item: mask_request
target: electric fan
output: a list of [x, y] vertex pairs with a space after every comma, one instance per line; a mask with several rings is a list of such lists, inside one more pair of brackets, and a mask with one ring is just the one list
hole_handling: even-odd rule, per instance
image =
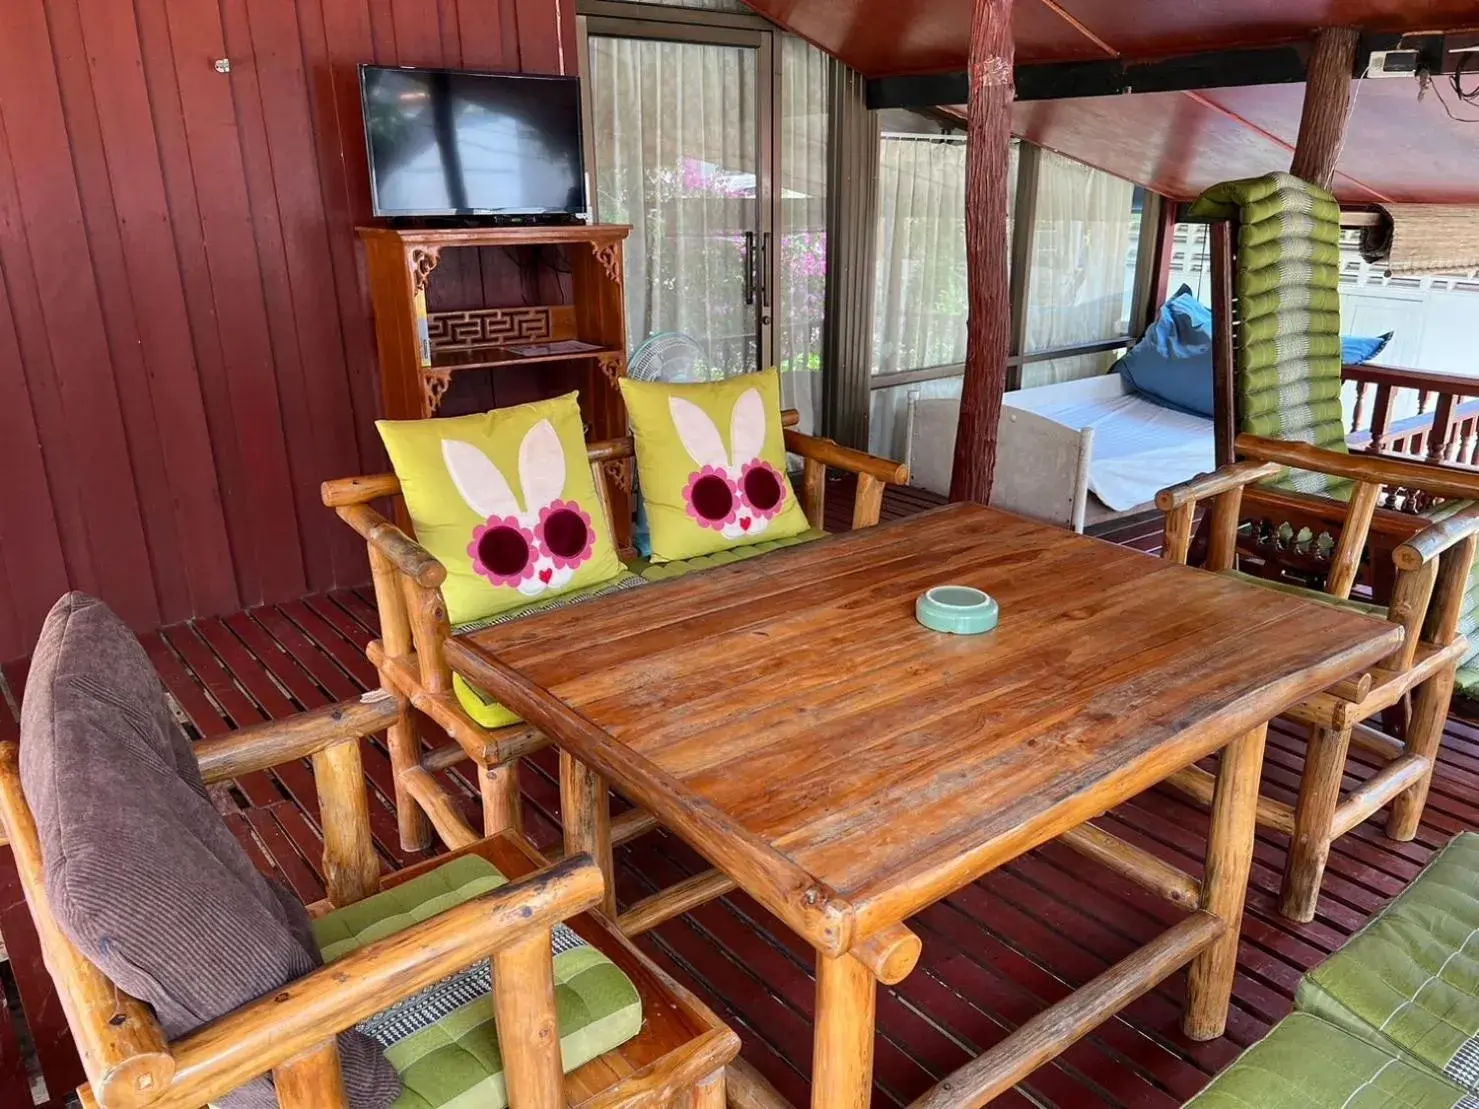
[[642, 343], [629, 360], [627, 378], [638, 381], [672, 383], [689, 383], [709, 381], [719, 377], [707, 365], [707, 356], [703, 347], [690, 336], [677, 332], [662, 332], [652, 336]]

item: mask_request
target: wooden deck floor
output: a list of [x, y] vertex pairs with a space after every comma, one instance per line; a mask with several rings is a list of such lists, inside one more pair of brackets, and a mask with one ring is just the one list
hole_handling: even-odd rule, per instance
[[[1161, 930], [1175, 915], [1169, 907], [1057, 846], [1047, 846], [934, 907], [911, 922], [925, 940], [920, 968], [899, 987], [880, 990], [875, 1105], [905, 1104], [946, 1073]], [[1414, 844], [1394, 844], [1369, 822], [1336, 844], [1316, 922], [1292, 926], [1274, 911], [1286, 840], [1273, 832], [1259, 835], [1228, 1036], [1209, 1044], [1193, 1043], [1178, 1032], [1183, 990], [1179, 977], [1153, 992], [995, 1104], [1003, 1105], [1176, 1107], [1289, 1010], [1296, 982], [1413, 877], [1433, 851], [1458, 831], [1479, 827], [1479, 730], [1451, 722], [1425, 822]], [[194, 731], [204, 736], [341, 699], [370, 686], [374, 676], [362, 652], [377, 630], [368, 592], [347, 591], [166, 629], [142, 640]], [[664, 926], [639, 941], [654, 959], [691, 986], [743, 1036], [745, 1057], [799, 1106], [807, 1103], [813, 981], [810, 953], [752, 900], [735, 894]], [[50, 1107], [80, 1081], [80, 1068], [44, 970], [7, 853], [0, 853], [0, 929], [11, 956], [0, 970], [10, 1019], [0, 1013], [0, 1106], [25, 1106], [42, 1075]], [[223, 799], [231, 825], [255, 860], [309, 901], [322, 897], [316, 805], [306, 764], [246, 778]], [[1207, 822], [1204, 811], [1157, 789], [1107, 816], [1105, 827], [1196, 874]], [[655, 833], [619, 850], [618, 894], [623, 906], [703, 865], [667, 834]], [[554, 842], [559, 812], [554, 760], [545, 752], [522, 771], [529, 831], [541, 841]], [[376, 837], [387, 867], [408, 862], [396, 843], [386, 753], [376, 745], [366, 754]], [[1296, 731], [1276, 725], [1268, 751], [1265, 789], [1292, 801], [1301, 757]], [[918, 511], [929, 498], [891, 497], [889, 515]], [[473, 790], [467, 779], [448, 772], [473, 818]], [[4, 671], [13, 696], [24, 691], [24, 666]], [[14, 714], [0, 706], [0, 739], [15, 735]], [[1145, 529], [1128, 528], [1119, 538], [1150, 547]]]

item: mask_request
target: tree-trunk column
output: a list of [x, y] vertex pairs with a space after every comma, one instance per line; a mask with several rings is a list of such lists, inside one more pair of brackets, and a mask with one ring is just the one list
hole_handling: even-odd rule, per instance
[[1308, 70], [1306, 89], [1296, 151], [1291, 169], [1292, 174], [1325, 189], [1330, 189], [1345, 139], [1353, 101], [1353, 77], [1360, 32], [1351, 28], [1322, 28], [1318, 34]]
[[1008, 274], [1009, 245], [1007, 236], [1011, 109], [1014, 98], [1014, 47], [1011, 23], [1013, 0], [972, 0], [966, 204], [969, 315], [967, 353], [951, 485], [951, 500], [986, 503], [992, 487], [1011, 326]]

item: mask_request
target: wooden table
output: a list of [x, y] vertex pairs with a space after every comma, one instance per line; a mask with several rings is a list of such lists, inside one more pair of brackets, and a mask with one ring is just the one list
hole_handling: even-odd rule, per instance
[[[1188, 1035], [1205, 1040], [1223, 1033], [1230, 999], [1267, 722], [1299, 700], [1383, 658], [1401, 642], [1396, 626], [1282, 595], [971, 504], [953, 507], [479, 632], [446, 648], [451, 666], [543, 730], [559, 745], [567, 851], [590, 851], [611, 874], [607, 782], [641, 805], [818, 950], [813, 1106], [866, 1106], [870, 1099], [876, 981], [898, 982], [915, 966], [920, 942], [903, 924], [912, 914], [1055, 836], [1190, 910], [1187, 918], [943, 1082], [922, 1100], [925, 1105], [984, 1104], [1189, 961]], [[1203, 882], [1085, 823], [1180, 769], [1222, 750]], [[926, 587], [947, 582], [978, 586], [999, 598], [1002, 616], [997, 631], [974, 639], [935, 634], [914, 622], [913, 601]]]

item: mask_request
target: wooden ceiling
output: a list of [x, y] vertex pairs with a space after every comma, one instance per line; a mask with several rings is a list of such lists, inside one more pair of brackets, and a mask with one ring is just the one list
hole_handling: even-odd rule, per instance
[[[1217, 181], [1288, 168], [1298, 129], [1303, 85], [1275, 85], [1018, 104], [1014, 128], [1021, 136], [1179, 199], [1190, 198]], [[1014, 20], [1018, 64], [1126, 57], [1147, 58], [1308, 39], [1319, 25], [1345, 25], [1375, 31], [1434, 31], [1479, 27], [1477, 0], [1180, 0], [1016, 0]], [[1347, 202], [1400, 201], [1479, 203], [1479, 123], [1454, 122], [1432, 92], [1419, 104], [1415, 78], [1363, 81], [1335, 189]], [[752, 7], [871, 77], [962, 70], [967, 60], [969, 0], [745, 0]], [[1479, 121], [1479, 107], [1460, 104], [1446, 85], [1442, 89], [1455, 116]]]

